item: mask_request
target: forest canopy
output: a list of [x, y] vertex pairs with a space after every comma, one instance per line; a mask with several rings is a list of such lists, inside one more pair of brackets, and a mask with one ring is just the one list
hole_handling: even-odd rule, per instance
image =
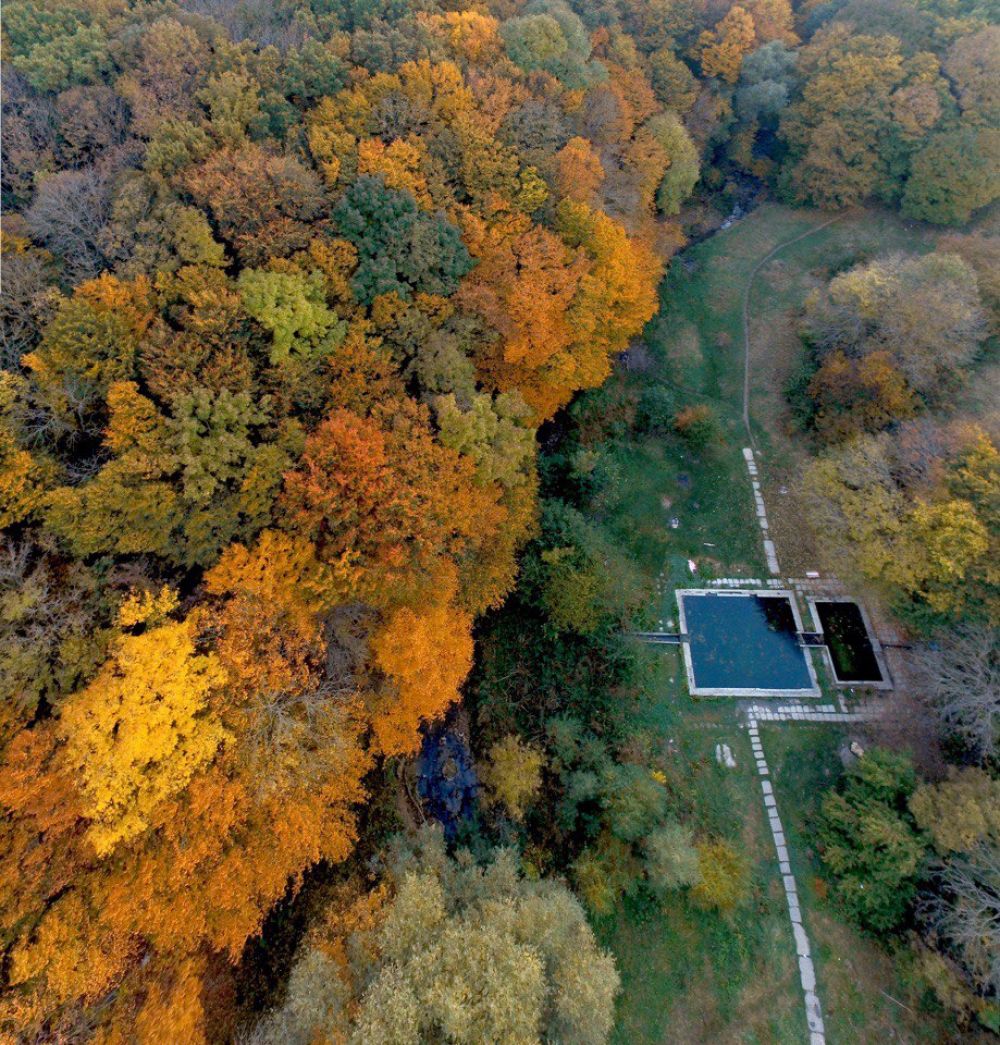
[[[481, 4], [363, 0], [8, 0], [3, 9], [3, 271], [0, 439], [0, 869], [1, 1027], [37, 1039], [152, 1042], [165, 1024], [179, 1042], [220, 1040], [238, 1008], [233, 970], [268, 919], [317, 866], [338, 867], [366, 842], [371, 800], [391, 760], [415, 754], [426, 729], [459, 701], [473, 662], [475, 621], [511, 595], [519, 569], [559, 631], [590, 636], [639, 600], [628, 575], [617, 588], [600, 574], [612, 557], [581, 520], [539, 505], [538, 435], [582, 390], [599, 387], [657, 309], [657, 285], [667, 258], [685, 242], [681, 212], [695, 190], [735, 199], [747, 184], [825, 208], [878, 200], [926, 222], [961, 223], [1000, 195], [997, 29], [973, 1], [882, 4], [639, 0], [491, 0]], [[451, 960], [441, 942], [395, 940], [391, 927], [413, 908], [435, 933], [447, 912], [480, 948], [524, 973], [530, 1005], [507, 1013], [502, 1035], [606, 1036], [617, 980], [564, 884], [524, 879], [503, 853], [479, 871], [448, 865], [432, 842], [415, 871], [390, 876], [366, 923], [365, 985], [330, 1001], [327, 1028], [346, 1011], [365, 1028], [399, 1018], [422, 1033], [451, 1033], [450, 1007], [414, 969]], [[809, 312], [823, 356], [815, 387], [838, 365], [904, 407], [935, 397], [974, 355], [987, 330], [969, 264], [947, 251], [916, 262], [891, 258], [838, 277]], [[643, 858], [656, 888], [702, 881], [694, 842], [662, 816], [662, 786], [619, 767], [564, 722], [564, 775], [609, 807], [616, 793], [636, 804], [630, 828], [609, 811], [573, 871], [581, 893], [614, 897], [613, 862]], [[539, 752], [510, 742], [492, 756], [493, 800], [521, 814], [543, 769]], [[890, 580], [948, 612], [960, 602], [946, 566], [903, 561]], [[956, 434], [938, 501], [995, 465], [976, 438]], [[870, 333], [847, 346], [843, 336], [871, 283], [906, 329], [890, 328], [878, 306], [864, 317]], [[296, 960], [291, 989], [335, 964], [320, 941]], [[968, 496], [968, 576], [980, 575], [989, 554]], [[716, 852], [729, 877], [707, 902], [723, 908], [742, 880], [738, 859]], [[948, 303], [929, 332], [913, 303], [931, 291]], [[889, 455], [877, 418], [851, 454]], [[835, 447], [816, 467], [817, 485], [851, 465]], [[453, 1040], [491, 1037], [468, 1013]], [[381, 1003], [398, 987], [413, 1011], [385, 1014]], [[930, 502], [915, 521], [931, 539], [941, 523]], [[544, 918], [559, 919], [560, 932], [534, 939]], [[953, 356], [937, 357], [928, 339], [942, 336]], [[528, 766], [528, 788], [510, 784]]]

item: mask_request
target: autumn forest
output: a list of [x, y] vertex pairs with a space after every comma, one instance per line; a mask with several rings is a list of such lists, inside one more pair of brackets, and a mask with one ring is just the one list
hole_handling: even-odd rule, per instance
[[[938, 770], [919, 780], [889, 752], [865, 780], [842, 783], [825, 825], [832, 895], [877, 935], [908, 934], [953, 1026], [1000, 1032], [1000, 720], [995, 629], [1000, 619], [997, 417], [966, 412], [960, 389], [995, 378], [1000, 259], [990, 206], [1000, 195], [1000, 26], [989, 4], [962, 0], [11, 0], [4, 4], [0, 448], [0, 1041], [212, 1043], [608, 1042], [622, 988], [614, 948], [594, 929], [623, 903], [686, 904], [725, 918], [752, 890], [737, 840], [710, 827], [683, 772], [658, 763], [639, 713], [658, 668], [628, 634], [650, 625], [651, 580], [603, 522], [610, 444], [660, 437], [693, 463], [720, 454], [725, 418], [665, 379], [639, 388], [624, 361], [671, 308], [659, 285], [682, 251], [767, 200], [824, 217], [869, 206], [934, 235], [934, 251], [875, 253], [828, 272], [795, 313], [802, 360], [784, 389], [791, 435], [807, 452], [802, 495], [833, 566], [881, 604], [920, 649], [921, 694], [945, 693]], [[899, 909], [868, 909], [855, 889], [868, 875], [894, 893]], [[974, 660], [978, 698], [956, 701], [949, 675]], [[940, 879], [949, 868], [981, 883], [978, 902]], [[969, 929], [960, 910], [980, 902], [989, 929]], [[850, 856], [859, 831], [887, 862]], [[917, 911], [937, 903], [933, 930]]]

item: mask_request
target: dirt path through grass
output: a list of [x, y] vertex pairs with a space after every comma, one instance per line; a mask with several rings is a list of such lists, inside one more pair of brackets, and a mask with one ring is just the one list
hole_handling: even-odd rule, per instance
[[758, 449], [753, 433], [750, 421], [750, 366], [751, 352], [750, 329], [750, 296], [755, 278], [762, 268], [784, 249], [820, 231], [845, 217], [850, 211], [843, 211], [826, 221], [776, 246], [759, 261], [754, 266], [745, 284], [742, 307], [742, 316], [744, 347], [743, 412], [743, 420], [752, 448]]

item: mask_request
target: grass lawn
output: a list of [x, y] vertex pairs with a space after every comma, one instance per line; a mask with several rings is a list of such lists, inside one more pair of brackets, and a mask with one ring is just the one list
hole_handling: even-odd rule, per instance
[[[806, 454], [802, 439], [790, 431], [784, 390], [802, 355], [796, 330], [799, 311], [807, 295], [841, 269], [895, 250], [920, 254], [933, 248], [941, 231], [881, 210], [868, 209], [848, 213], [832, 224], [780, 251], [754, 278], [750, 300], [751, 355], [750, 414], [760, 457], [769, 518], [785, 574], [799, 576], [806, 570], [820, 567], [822, 557], [802, 523], [803, 513], [796, 499], [797, 478]], [[647, 339], [664, 359], [667, 379], [693, 402], [707, 403], [719, 415], [731, 444], [745, 446], [742, 410], [744, 355], [742, 313], [744, 288], [757, 263], [775, 247], [827, 222], [829, 214], [766, 203], [729, 229], [714, 236], [676, 258], [661, 286], [661, 311], [647, 329]]]
[[[790, 931], [765, 818], [754, 778], [749, 739], [731, 720], [728, 725], [685, 713], [670, 731], [678, 758], [688, 762], [701, 829], [737, 841], [751, 865], [752, 889], [749, 901], [730, 916], [702, 910], [678, 893], [666, 908], [648, 901], [627, 903], [613, 916], [597, 922], [596, 929], [601, 942], [615, 953], [622, 978], [614, 1043], [718, 1042], [801, 1043], [807, 1034]], [[714, 746], [722, 740], [730, 745], [738, 764], [735, 770], [722, 769], [714, 760]]]
[[905, 957], [900, 961], [842, 919], [826, 897], [818, 855], [812, 847], [811, 825], [815, 823], [822, 795], [836, 782], [841, 770], [838, 750], [846, 735], [830, 727], [799, 724], [761, 727], [762, 740], [789, 846], [792, 867], [803, 908], [803, 919], [813, 950], [829, 1045], [852, 1045], [857, 1042], [890, 1042], [936, 1043], [960, 1040], [960, 1035], [947, 1016], [925, 1009], [912, 984], [907, 981]]
[[[731, 441], [696, 456], [684, 448], [676, 438], [648, 438], [615, 446], [616, 481], [601, 496], [596, 506], [606, 531], [625, 547], [651, 578], [656, 578], [669, 560], [681, 560], [686, 570], [687, 559], [695, 559], [701, 577], [740, 575], [760, 577], [766, 575], [762, 547], [753, 507], [752, 493], [739, 445]], [[676, 530], [670, 527], [671, 518], [678, 520]]]
[[[720, 421], [717, 445], [696, 454], [675, 435], [625, 437], [604, 446], [602, 467], [608, 477], [593, 505], [601, 523], [658, 585], [657, 619], [677, 621], [673, 590], [712, 576], [766, 576], [750, 485], [742, 458], [743, 288], [757, 261], [777, 245], [825, 221], [828, 215], [767, 204], [733, 227], [676, 258], [661, 287], [662, 312], [645, 334], [653, 369], [616, 374], [601, 393], [594, 418], [628, 414], [645, 388], [661, 381], [676, 395], [678, 407], [707, 402]], [[700, 833], [738, 843], [750, 863], [753, 885], [749, 902], [729, 916], [700, 910], [680, 892], [666, 908], [648, 901], [630, 902], [595, 926], [600, 939], [615, 954], [623, 982], [614, 1041], [621, 1043], [804, 1042], [807, 1030], [791, 930], [747, 734], [739, 728], [733, 701], [690, 699], [678, 648], [660, 649], [660, 666], [647, 709], [647, 728], [687, 772]], [[817, 797], [836, 777], [838, 733], [825, 727], [789, 726], [766, 732], [765, 744], [785, 821], [817, 961], [820, 994], [831, 1042], [948, 1041], [952, 1030], [937, 1015], [920, 1012], [893, 959], [838, 918], [823, 901], [805, 826], [815, 814]], [[889, 250], [928, 251], [937, 234], [878, 211], [852, 214], [781, 253], [757, 275], [752, 296], [753, 377], [751, 402], [755, 439], [763, 454], [765, 493], [785, 577], [816, 565], [793, 494], [778, 494], [779, 483], [792, 486], [804, 452], [788, 430], [782, 389], [800, 354], [794, 318], [806, 294], [839, 269]], [[719, 767], [713, 753], [718, 742], [729, 743], [737, 761], [736, 770]], [[817, 664], [826, 700], [835, 698], [824, 666]]]

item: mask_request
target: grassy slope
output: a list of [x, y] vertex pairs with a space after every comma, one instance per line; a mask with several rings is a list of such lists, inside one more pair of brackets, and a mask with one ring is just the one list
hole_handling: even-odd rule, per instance
[[[741, 840], [752, 867], [754, 887], [750, 904], [729, 918], [695, 909], [681, 894], [666, 911], [632, 903], [597, 926], [601, 939], [616, 955], [623, 979], [615, 1041], [620, 1043], [697, 1042], [802, 1042], [807, 1033], [791, 937], [746, 736], [738, 729], [730, 702], [694, 702], [686, 695], [679, 653], [669, 649], [649, 714], [649, 729], [691, 764], [705, 831]], [[740, 449], [746, 441], [742, 423], [742, 287], [755, 262], [775, 245], [824, 220], [824, 215], [767, 205], [730, 230], [692, 249], [683, 267], [676, 263], [661, 288], [663, 312], [646, 333], [655, 355], [665, 358], [668, 382], [682, 391], [682, 402], [710, 402], [722, 422], [723, 443], [703, 460], [692, 457], [676, 440], [650, 438], [624, 443], [615, 455], [616, 478], [599, 506], [603, 524], [634, 554], [651, 578], [661, 573], [663, 621], [675, 613], [672, 589], [692, 581], [685, 560], [696, 558], [702, 576], [763, 576], [759, 535]], [[845, 219], [798, 244], [766, 266], [755, 284], [753, 316], [771, 332], [753, 341], [767, 351], [755, 371], [752, 402], [758, 441], [775, 464], [795, 451], [781, 424], [780, 391], [798, 345], [791, 316], [810, 286], [856, 258], [894, 249], [927, 250], [934, 237], [922, 230], [911, 232], [893, 215], [870, 213]], [[905, 993], [890, 959], [816, 903], [810, 893], [810, 930], [816, 933], [821, 995], [830, 1013], [831, 1042], [944, 1040], [944, 1027], [922, 1013], [918, 1035], [879, 991]], [[808, 800], [797, 805], [797, 784], [782, 801], [782, 814], [797, 830], [812, 810]], [[732, 772], [714, 763], [714, 745], [729, 742], [739, 766]], [[801, 734], [806, 765], [811, 745], [821, 752], [835, 741], [808, 729]], [[681, 520], [676, 531], [666, 526], [671, 515]], [[612, 379], [641, 383], [641, 375]]]

